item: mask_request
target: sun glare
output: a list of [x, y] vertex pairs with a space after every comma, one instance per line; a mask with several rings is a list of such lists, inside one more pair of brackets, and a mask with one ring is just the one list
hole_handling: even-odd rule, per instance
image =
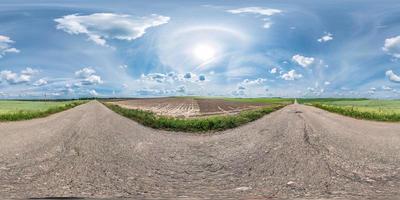
[[215, 48], [213, 46], [206, 44], [199, 44], [195, 46], [193, 50], [193, 53], [196, 58], [202, 61], [206, 61], [210, 60], [215, 57], [216, 52]]

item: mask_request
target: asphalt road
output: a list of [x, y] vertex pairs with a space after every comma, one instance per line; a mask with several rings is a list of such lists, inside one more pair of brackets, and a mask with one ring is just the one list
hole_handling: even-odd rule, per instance
[[238, 128], [210, 135], [197, 135], [185, 133], [173, 133], [151, 129], [140, 125], [115, 113], [96, 101], [45, 118], [18, 122], [0, 123], [0, 195], [3, 199], [12, 198], [77, 197], [106, 198], [113, 197], [191, 199], [265, 199], [276, 197], [284, 198], [313, 199], [400, 199], [400, 124], [363, 121], [337, 115], [315, 108], [296, 104], [288, 106], [261, 119]]

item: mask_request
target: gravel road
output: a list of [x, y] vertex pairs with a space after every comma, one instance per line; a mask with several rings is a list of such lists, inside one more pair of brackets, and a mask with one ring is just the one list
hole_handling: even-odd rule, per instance
[[198, 135], [154, 130], [140, 125], [115, 113], [96, 101], [88, 103], [46, 118], [18, 122], [0, 123], [0, 195], [3, 199], [12, 198], [79, 197], [101, 198], [120, 197], [130, 197], [138, 199], [164, 198], [179, 199], [267, 199], [275, 197], [305, 199], [400, 199], [400, 124], [364, 121], [337, 115], [312, 107], [297, 104], [291, 105], [244, 126], [211, 135]]

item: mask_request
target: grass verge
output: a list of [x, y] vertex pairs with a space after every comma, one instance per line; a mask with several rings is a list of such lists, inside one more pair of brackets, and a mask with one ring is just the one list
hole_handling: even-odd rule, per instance
[[43, 110], [32, 111], [31, 109], [30, 111], [24, 110], [20, 110], [15, 112], [7, 113], [0, 114], [0, 121], [12, 121], [29, 120], [29, 119], [45, 117], [55, 113], [63, 111], [77, 106], [89, 102], [87, 101], [72, 101], [74, 102], [67, 103], [62, 105], [51, 107], [47, 109]]
[[280, 109], [286, 105], [275, 105], [270, 107], [266, 107], [254, 110], [246, 111], [241, 112], [235, 115], [217, 116], [212, 116], [204, 118], [183, 119], [165, 116], [156, 115], [152, 112], [135, 109], [129, 109], [113, 104], [107, 103], [103, 104], [115, 112], [130, 119], [134, 120], [143, 125], [156, 129], [160, 129], [172, 131], [193, 132], [200, 132], [219, 131], [234, 128], [260, 118], [265, 115]]
[[378, 112], [377, 110], [376, 112], [372, 111], [361, 111], [354, 107], [344, 107], [332, 105], [328, 105], [319, 103], [312, 103], [308, 104], [311, 105], [321, 109], [327, 110], [327, 111], [336, 113], [355, 118], [360, 119], [372, 120], [377, 121], [398, 122], [400, 121], [400, 114], [396, 113]]

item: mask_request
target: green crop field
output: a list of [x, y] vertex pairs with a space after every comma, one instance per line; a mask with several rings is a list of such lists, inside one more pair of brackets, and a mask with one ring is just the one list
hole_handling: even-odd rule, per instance
[[71, 103], [71, 101], [65, 101], [57, 102], [53, 101], [49, 102], [41, 101], [0, 101], [0, 114], [13, 113], [21, 111], [43, 111], [48, 109], [54, 107], [62, 106], [66, 104]]
[[339, 100], [331, 99], [322, 99], [319, 101], [316, 99], [306, 100], [308, 99], [303, 99], [298, 102], [310, 105], [333, 112], [356, 118], [380, 121], [400, 121], [400, 100], [379, 100], [357, 99], [337, 99]]
[[0, 103], [0, 121], [14, 121], [30, 119], [40, 117], [44, 117], [54, 113], [62, 111], [76, 106], [88, 102], [86, 101], [14, 101], [2, 100]]

